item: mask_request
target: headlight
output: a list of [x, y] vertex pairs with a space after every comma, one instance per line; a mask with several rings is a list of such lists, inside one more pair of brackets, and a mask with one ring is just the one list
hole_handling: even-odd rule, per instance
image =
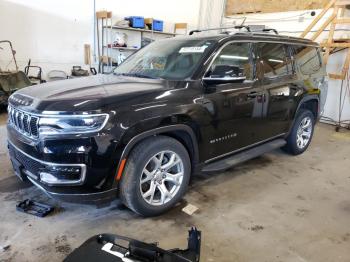
[[73, 115], [51, 116], [41, 116], [39, 122], [39, 134], [42, 135], [72, 134], [76, 134], [96, 132], [100, 131], [104, 127], [108, 120], [108, 114], [100, 114], [98, 115]]

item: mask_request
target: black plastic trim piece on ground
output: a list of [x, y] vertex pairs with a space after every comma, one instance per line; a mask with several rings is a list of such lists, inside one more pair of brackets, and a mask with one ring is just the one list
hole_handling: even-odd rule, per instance
[[151, 262], [200, 262], [201, 236], [201, 232], [194, 227], [192, 227], [188, 233], [188, 246], [186, 250], [179, 249], [165, 250], [158, 247], [157, 244], [151, 243], [147, 243], [126, 237], [112, 234], [102, 234], [91, 237], [64, 259], [64, 262], [76, 262], [80, 261], [89, 262], [95, 262], [102, 261], [107, 262], [128, 261]]
[[51, 213], [54, 209], [55, 208], [49, 205], [45, 204], [44, 204], [30, 200], [31, 199], [27, 199], [23, 201], [18, 203], [16, 206], [16, 210], [22, 212], [26, 213], [40, 217], [44, 217]]

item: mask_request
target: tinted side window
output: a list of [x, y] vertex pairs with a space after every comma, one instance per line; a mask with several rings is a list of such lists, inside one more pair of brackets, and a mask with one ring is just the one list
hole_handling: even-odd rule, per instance
[[264, 75], [264, 77], [269, 78], [291, 74], [293, 70], [290, 57], [287, 46], [283, 44], [273, 43], [258, 43], [257, 46], [257, 59], [259, 75]]
[[299, 68], [301, 73], [305, 75], [308, 75], [313, 74], [319, 71], [322, 65], [322, 61], [317, 48], [313, 47], [305, 46], [295, 46], [293, 47], [294, 51], [294, 57]]
[[242, 82], [247, 79], [252, 79], [253, 69], [252, 71], [251, 54], [250, 43], [231, 43], [224, 47], [215, 59], [206, 77], [217, 78], [236, 78], [237, 80]]

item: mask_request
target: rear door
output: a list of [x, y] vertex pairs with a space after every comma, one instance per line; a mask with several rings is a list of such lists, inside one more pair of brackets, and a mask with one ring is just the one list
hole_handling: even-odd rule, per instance
[[255, 43], [257, 73], [264, 95], [263, 120], [263, 124], [260, 128], [259, 137], [260, 140], [266, 140], [288, 132], [290, 123], [293, 118], [294, 97], [296, 90], [295, 82], [297, 78], [291, 55], [291, 51], [288, 45], [281, 43], [263, 43]]
[[252, 44], [245, 42], [241, 43], [233, 42], [225, 45], [215, 58], [203, 81], [203, 87], [204, 93], [202, 98], [195, 101], [197, 103], [202, 103], [210, 116], [210, 125], [204, 128], [203, 136], [208, 144], [206, 149], [211, 158], [226, 154], [241, 149], [257, 142], [256, 131], [259, 127], [262, 115], [263, 103], [262, 97], [263, 93], [259, 84], [255, 79], [255, 67], [253, 61]]

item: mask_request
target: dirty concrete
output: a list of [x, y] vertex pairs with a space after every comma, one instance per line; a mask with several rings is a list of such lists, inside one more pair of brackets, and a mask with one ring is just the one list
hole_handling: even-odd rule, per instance
[[[141, 218], [125, 208], [116, 200], [110, 206], [97, 209], [93, 206], [60, 203], [50, 199], [34, 187], [21, 182], [13, 175], [6, 149], [6, 133], [4, 123], [0, 127], [0, 246], [11, 245], [8, 250], [0, 252], [0, 261], [60, 261], [76, 247], [93, 235], [106, 232], [119, 234], [150, 242], [159, 242], [163, 248], [185, 247], [188, 227], [195, 225], [203, 232], [202, 253], [202, 261], [318, 261], [350, 261], [350, 136], [350, 131], [345, 131], [340, 135], [335, 133], [332, 127], [320, 123], [317, 127], [316, 134], [310, 149], [303, 155], [295, 157], [289, 156], [278, 150], [241, 165], [229, 171], [210, 176], [202, 175], [193, 179], [190, 189], [185, 198], [178, 206], [166, 214], [155, 218]], [[52, 215], [45, 218], [38, 218], [15, 211], [15, 202], [30, 197], [61, 207]], [[198, 207], [199, 211], [190, 216], [180, 210], [189, 202]]]

